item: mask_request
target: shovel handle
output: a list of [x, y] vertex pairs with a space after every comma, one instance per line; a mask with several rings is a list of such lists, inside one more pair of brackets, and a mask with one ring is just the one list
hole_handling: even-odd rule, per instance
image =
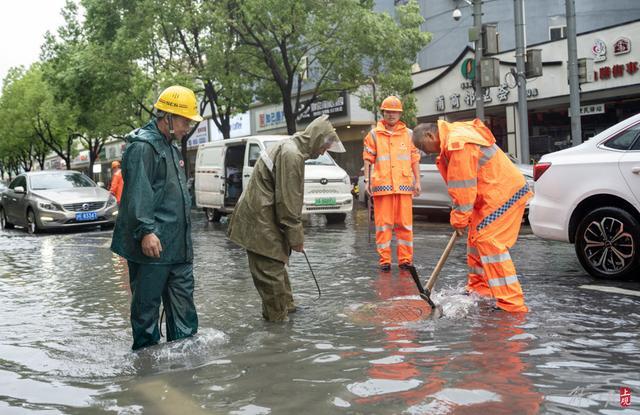
[[436, 280], [450, 253], [454, 246], [457, 239], [458, 235], [456, 231], [454, 231], [445, 249], [437, 263], [435, 268], [425, 286], [425, 291], [430, 292], [435, 284]]

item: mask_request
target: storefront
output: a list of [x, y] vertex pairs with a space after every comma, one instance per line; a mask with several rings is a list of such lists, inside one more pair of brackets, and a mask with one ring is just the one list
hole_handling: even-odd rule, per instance
[[[373, 114], [360, 108], [359, 100], [356, 96], [343, 92], [337, 98], [329, 100], [319, 100], [311, 104], [297, 119], [297, 127], [299, 131], [303, 130], [312, 120], [323, 114], [328, 114], [331, 122], [345, 147], [346, 152], [341, 154], [332, 154], [337, 163], [346, 170], [348, 174], [354, 176], [358, 174], [362, 165], [362, 140], [373, 124]], [[273, 105], [259, 106], [252, 108], [253, 134], [287, 134], [286, 125], [282, 105]], [[307, 103], [303, 98], [301, 105]]]
[[[640, 22], [634, 22], [578, 35], [578, 58], [593, 58], [593, 82], [581, 84], [581, 117], [583, 141], [604, 130], [610, 126], [640, 111], [640, 52], [633, 45], [640, 41]], [[542, 50], [543, 76], [527, 80], [530, 152], [532, 159], [536, 160], [543, 154], [571, 146], [571, 123], [568, 115], [569, 103], [569, 88], [567, 80], [567, 39], [528, 46]], [[474, 54], [472, 49], [468, 48], [451, 65], [414, 74], [414, 91], [417, 97], [418, 120], [422, 122], [432, 122], [438, 119], [453, 121], [473, 118], [475, 114], [475, 94], [468, 70]], [[517, 131], [517, 88], [510, 70], [515, 69], [514, 50], [493, 56], [499, 59], [501, 86], [486, 88], [484, 96], [486, 122], [493, 132], [500, 146], [515, 157], [519, 157], [520, 141]]]

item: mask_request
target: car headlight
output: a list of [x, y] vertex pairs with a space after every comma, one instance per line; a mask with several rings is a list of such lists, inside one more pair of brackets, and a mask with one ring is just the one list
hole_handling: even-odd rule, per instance
[[109, 197], [107, 204], [108, 207], [115, 205], [117, 202], [117, 200], [113, 194], [110, 194]]
[[52, 211], [62, 211], [62, 208], [58, 205], [50, 201], [45, 200], [42, 200], [38, 201], [38, 206], [40, 209]]
[[348, 175], [343, 178], [343, 183], [349, 185], [351, 184], [351, 182], [349, 177]]

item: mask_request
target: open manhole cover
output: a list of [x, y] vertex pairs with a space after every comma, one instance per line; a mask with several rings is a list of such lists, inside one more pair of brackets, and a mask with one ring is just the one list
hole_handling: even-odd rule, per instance
[[423, 300], [419, 300], [403, 299], [404, 300], [388, 301], [377, 303], [372, 303], [364, 304], [348, 313], [354, 322], [359, 323], [380, 324], [402, 322], [409, 322], [427, 318], [431, 315], [432, 310], [428, 303]]

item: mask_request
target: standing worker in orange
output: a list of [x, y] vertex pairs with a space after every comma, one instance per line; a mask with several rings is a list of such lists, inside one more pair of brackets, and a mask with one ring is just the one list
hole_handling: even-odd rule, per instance
[[392, 231], [395, 231], [397, 242], [397, 252], [399, 267], [404, 269], [413, 264], [412, 199], [413, 195], [420, 195], [419, 152], [412, 143], [411, 132], [400, 119], [403, 111], [401, 100], [394, 96], [388, 96], [382, 103], [380, 109], [384, 118], [365, 136], [363, 155], [366, 192], [373, 197], [374, 217], [376, 232], [376, 245], [379, 256], [379, 264], [382, 271], [389, 271], [391, 264], [391, 249]]
[[424, 152], [439, 154], [436, 164], [447, 185], [453, 204], [449, 222], [461, 236], [468, 227], [467, 263], [469, 268], [467, 290], [485, 296], [496, 298], [498, 308], [511, 312], [528, 312], [523, 295], [509, 251], [517, 240], [526, 203], [532, 194], [523, 175], [498, 146], [492, 133], [478, 118], [472, 121], [450, 123], [440, 120], [436, 123], [419, 124], [414, 130], [413, 139], [414, 145]]
[[116, 160], [111, 163], [112, 173], [112, 178], [109, 191], [114, 195], [116, 199], [118, 204], [120, 204], [121, 197], [123, 189], [123, 180], [121, 170], [121, 165], [119, 161]]

